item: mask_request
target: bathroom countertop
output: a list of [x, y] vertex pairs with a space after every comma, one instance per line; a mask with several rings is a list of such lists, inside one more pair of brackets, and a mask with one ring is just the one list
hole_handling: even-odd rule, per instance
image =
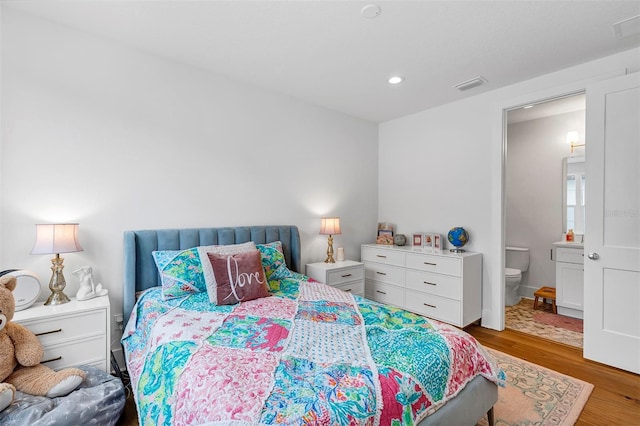
[[584, 249], [584, 243], [582, 242], [572, 242], [560, 241], [558, 242], [554, 242], [553, 245], [557, 247], [577, 248]]

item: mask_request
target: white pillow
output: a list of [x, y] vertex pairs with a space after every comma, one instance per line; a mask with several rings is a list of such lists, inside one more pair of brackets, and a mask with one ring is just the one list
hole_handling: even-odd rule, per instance
[[243, 253], [256, 250], [256, 246], [254, 242], [250, 241], [245, 243], [230, 245], [201, 246], [197, 248], [201, 264], [208, 295], [211, 302], [216, 303], [215, 297], [217, 285], [212, 265], [206, 253], [212, 253], [224, 255]]

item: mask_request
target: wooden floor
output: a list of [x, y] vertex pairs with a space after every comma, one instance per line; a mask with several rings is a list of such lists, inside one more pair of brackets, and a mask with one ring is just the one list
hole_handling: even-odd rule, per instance
[[640, 426], [640, 376], [584, 359], [582, 355], [582, 349], [558, 343], [531, 335], [508, 329], [500, 332], [473, 325], [465, 329], [483, 345], [593, 384], [594, 389], [576, 425], [602, 425]]
[[[481, 344], [508, 354], [585, 381], [594, 385], [594, 389], [576, 425], [611, 426], [640, 426], [640, 376], [584, 359], [580, 349], [509, 329], [500, 332], [473, 325], [464, 330], [476, 337]], [[129, 398], [118, 426], [134, 426], [138, 424], [133, 399]]]

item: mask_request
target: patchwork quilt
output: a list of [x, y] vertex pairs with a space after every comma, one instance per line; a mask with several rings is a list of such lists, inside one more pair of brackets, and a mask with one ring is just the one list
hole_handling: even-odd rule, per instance
[[252, 424], [322, 425], [336, 424], [387, 425], [416, 424], [456, 395], [478, 374], [500, 384], [505, 375], [473, 337], [454, 327], [347, 293], [297, 274], [292, 278], [270, 281], [271, 296], [234, 305], [216, 306], [210, 303], [206, 292], [164, 301], [159, 287], [146, 290], [137, 303], [122, 339], [141, 425]]

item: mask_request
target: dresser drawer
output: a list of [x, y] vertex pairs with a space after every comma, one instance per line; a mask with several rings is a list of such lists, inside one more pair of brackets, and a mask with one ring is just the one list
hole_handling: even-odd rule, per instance
[[365, 276], [367, 279], [404, 286], [405, 276], [405, 269], [393, 266], [376, 263], [365, 263]]
[[579, 264], [584, 264], [584, 250], [576, 248], [562, 248], [558, 247], [556, 250], [556, 261], [561, 262]]
[[449, 257], [431, 255], [414, 253], [407, 253], [406, 260], [406, 267], [418, 269], [425, 271], [456, 276], [461, 276], [461, 264], [460, 259]]
[[405, 308], [416, 313], [445, 322], [455, 325], [461, 326], [461, 305], [460, 301], [445, 298], [418, 292], [410, 290], [406, 290], [406, 301]]
[[76, 339], [97, 334], [104, 334], [107, 327], [106, 320], [106, 315], [104, 310], [97, 310], [71, 315], [58, 317], [53, 321], [49, 319], [27, 321], [21, 324], [37, 335], [43, 346], [54, 343]]
[[355, 267], [347, 268], [339, 270], [333, 271], [328, 271], [328, 284], [332, 285], [338, 285], [347, 282], [357, 280], [364, 280], [364, 268], [361, 266], [357, 266]]
[[55, 370], [84, 364], [103, 365], [101, 368], [106, 371], [105, 349], [106, 343], [106, 335], [101, 335], [79, 341], [60, 344], [44, 345], [44, 349], [43, 364]]
[[383, 303], [402, 307], [404, 302], [404, 289], [399, 287], [379, 282], [367, 280], [365, 284], [365, 293], [367, 298]]
[[334, 287], [353, 294], [355, 295], [364, 296], [364, 279], [359, 281], [355, 281], [347, 283], [336, 285]]
[[388, 250], [384, 249], [380, 249], [373, 247], [369, 247], [363, 246], [361, 252], [362, 261], [378, 262], [391, 265], [404, 266], [405, 264], [405, 253], [401, 251]]
[[462, 299], [461, 288], [461, 278], [452, 276], [412, 270], [407, 270], [405, 284], [406, 288], [426, 293], [458, 300]]

